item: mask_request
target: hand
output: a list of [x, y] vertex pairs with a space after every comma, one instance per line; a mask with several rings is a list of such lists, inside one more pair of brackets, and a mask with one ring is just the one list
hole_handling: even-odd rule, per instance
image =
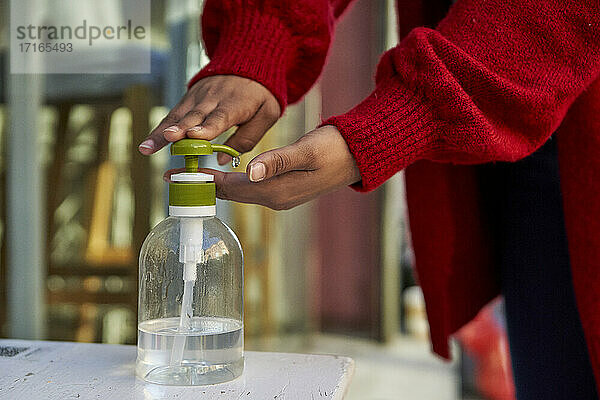
[[[247, 203], [261, 204], [276, 210], [289, 209], [335, 189], [360, 181], [359, 171], [354, 159], [339, 131], [334, 126], [324, 126], [308, 133], [293, 144], [263, 153], [254, 158], [247, 166], [247, 173], [230, 173], [204, 169], [203, 171], [214, 175], [217, 188], [217, 197], [224, 199]], [[167, 176], [176, 171], [169, 171]]]
[[[154, 153], [169, 143], [188, 137], [208, 140], [212, 140], [233, 126], [238, 125], [238, 130], [224, 143], [243, 153], [251, 150], [267, 131], [279, 118], [281, 111], [279, 104], [270, 91], [260, 84], [250, 79], [232, 75], [216, 75], [202, 79], [192, 86], [181, 100], [139, 146], [139, 150], [142, 154], [149, 155]], [[218, 160], [220, 164], [225, 164], [229, 157], [225, 154], [218, 154]]]

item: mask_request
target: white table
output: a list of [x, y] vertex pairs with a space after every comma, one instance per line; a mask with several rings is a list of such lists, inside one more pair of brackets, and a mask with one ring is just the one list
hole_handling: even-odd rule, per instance
[[15, 400], [113, 399], [118, 400], [138, 399], [151, 400], [157, 399], [264, 400], [305, 400], [342, 399], [350, 381], [354, 368], [354, 362], [351, 358], [336, 356], [256, 352], [245, 352], [245, 371], [241, 377], [231, 382], [216, 385], [189, 387], [164, 386], [147, 383], [134, 376], [136, 346], [16, 340], [0, 340], [0, 399]]

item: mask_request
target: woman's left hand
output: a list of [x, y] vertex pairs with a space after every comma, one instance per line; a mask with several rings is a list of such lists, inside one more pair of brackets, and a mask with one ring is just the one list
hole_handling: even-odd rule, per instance
[[359, 170], [352, 155], [339, 131], [334, 126], [324, 126], [308, 133], [293, 144], [263, 153], [254, 158], [247, 166], [247, 173], [225, 172], [205, 169], [203, 171], [214, 175], [217, 188], [217, 196], [222, 199], [246, 203], [260, 204], [276, 210], [290, 209], [335, 189], [349, 185], [360, 180]]

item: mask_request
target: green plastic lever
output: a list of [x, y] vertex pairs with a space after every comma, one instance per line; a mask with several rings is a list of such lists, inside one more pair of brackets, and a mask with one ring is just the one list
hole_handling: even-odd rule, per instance
[[234, 160], [233, 165], [237, 167], [236, 163], [239, 163], [239, 159], [240, 153], [234, 149], [228, 146], [219, 144], [213, 144], [206, 140], [198, 139], [192, 139], [188, 138], [174, 142], [171, 146], [171, 155], [181, 155], [185, 156], [185, 166], [186, 172], [195, 172], [198, 170], [199, 160], [199, 156], [204, 155], [210, 155], [216, 152], [222, 152], [232, 156]]

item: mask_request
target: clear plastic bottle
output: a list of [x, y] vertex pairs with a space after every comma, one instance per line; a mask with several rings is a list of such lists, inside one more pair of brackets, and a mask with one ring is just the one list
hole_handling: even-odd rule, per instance
[[140, 253], [138, 319], [138, 348], [136, 374], [148, 382], [173, 385], [199, 385], [225, 382], [241, 375], [244, 367], [243, 346], [243, 258], [241, 246], [233, 231], [215, 216], [215, 188], [211, 175], [197, 173], [197, 156], [210, 154], [214, 151], [224, 151], [235, 157], [239, 155], [235, 150], [200, 140], [184, 139], [172, 145], [171, 154], [186, 155], [186, 172], [172, 176], [169, 191], [169, 216], [155, 227], [145, 240]]

